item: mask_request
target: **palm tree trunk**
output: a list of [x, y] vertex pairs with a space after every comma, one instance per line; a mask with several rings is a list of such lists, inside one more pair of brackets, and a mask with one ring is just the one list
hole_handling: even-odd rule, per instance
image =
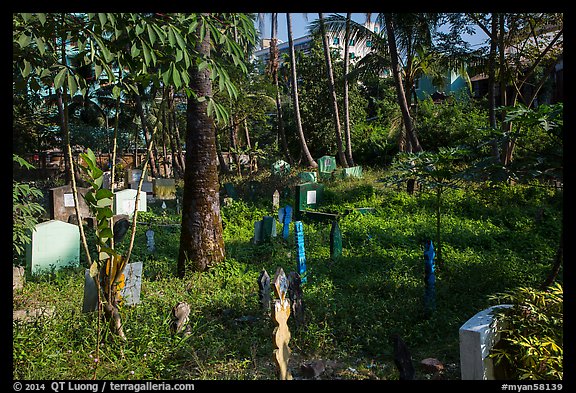
[[287, 26], [289, 43], [292, 74], [292, 97], [296, 119], [296, 123], [298, 134], [300, 141], [301, 149], [306, 159], [307, 165], [313, 168], [317, 168], [318, 165], [311, 155], [306, 142], [303, 130], [298, 99], [297, 76], [295, 53], [293, 41], [291, 18], [291, 13], [286, 13], [287, 22]]
[[328, 85], [332, 103], [337, 147], [338, 151], [337, 153], [340, 164], [347, 169], [348, 165], [343, 149], [341, 129], [337, 99], [334, 82], [334, 78], [329, 46], [328, 37], [325, 30], [323, 13], [318, 13], [322, 38], [327, 71]]
[[349, 62], [350, 29], [351, 13], [347, 13], [346, 22], [344, 58], [344, 111], [345, 119], [344, 124], [345, 128], [346, 152], [346, 160], [350, 166], [355, 166], [352, 154], [351, 139], [349, 108], [348, 84]]
[[415, 132], [409, 110], [405, 92], [403, 86], [401, 72], [395, 38], [394, 26], [390, 14], [386, 14], [385, 22], [387, 33], [388, 43], [390, 52], [392, 68], [399, 106], [400, 106], [406, 131], [406, 137], [408, 144], [407, 152], [417, 152], [422, 151], [422, 147], [421, 147]]
[[[200, 102], [190, 96], [187, 107], [186, 152], [186, 167], [184, 179], [184, 187], [182, 203], [182, 218], [180, 244], [178, 263], [178, 277], [184, 277], [187, 271], [204, 271], [218, 264], [224, 260], [225, 256], [222, 221], [220, 212], [219, 189], [215, 133], [213, 120], [207, 115], [208, 100]], [[212, 92], [210, 69], [199, 70], [194, 64], [190, 77], [190, 88], [196, 93], [197, 97], [212, 97]], [[205, 29], [204, 39], [196, 44], [196, 50], [200, 57], [210, 58], [210, 30], [205, 28], [203, 20], [199, 18], [198, 22], [197, 33], [200, 37], [200, 31]], [[210, 17], [209, 13], [202, 13], [203, 18]]]

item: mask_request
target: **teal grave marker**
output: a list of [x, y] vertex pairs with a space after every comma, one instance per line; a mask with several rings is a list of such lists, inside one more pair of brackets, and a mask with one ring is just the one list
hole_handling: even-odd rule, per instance
[[276, 221], [274, 217], [270, 216], [264, 216], [263, 219], [254, 223], [254, 234], [253, 243], [257, 244], [263, 241], [269, 241], [273, 237], [277, 237]]
[[301, 212], [311, 209], [315, 209], [318, 205], [318, 204], [322, 202], [323, 198], [324, 185], [320, 183], [304, 183], [296, 185], [296, 208], [297, 218], [299, 218]]
[[355, 178], [362, 178], [362, 167], [360, 166], [353, 166], [355, 167], [342, 168], [341, 173], [341, 177], [344, 178], [354, 177]]
[[425, 312], [426, 316], [430, 316], [435, 310], [435, 272], [434, 263], [435, 253], [433, 244], [431, 240], [428, 240], [425, 245], [424, 257], [425, 265], [425, 289], [424, 304]]
[[283, 160], [278, 160], [272, 164], [272, 169], [271, 167], [272, 174], [280, 176], [285, 176], [289, 174], [291, 169], [290, 164], [286, 162]]
[[289, 235], [289, 231], [290, 223], [292, 220], [292, 207], [289, 205], [287, 205], [282, 208], [280, 208], [278, 212], [278, 216], [280, 223], [282, 223], [283, 227], [282, 228], [282, 235], [283, 239], [287, 240]]
[[238, 195], [236, 190], [233, 184], [231, 183], [225, 183], [224, 186], [226, 192], [228, 196], [235, 200], [239, 199], [238, 198]]
[[297, 271], [300, 275], [301, 283], [304, 284], [307, 282], [307, 274], [305, 253], [304, 234], [303, 224], [302, 221], [295, 221], [294, 224], [295, 231], [296, 247]]
[[324, 156], [317, 159], [318, 165], [319, 176], [321, 180], [326, 180], [331, 178], [333, 171], [337, 169], [336, 162], [336, 158], [332, 156]]
[[26, 246], [26, 265], [29, 272], [33, 275], [54, 271], [66, 267], [78, 267], [80, 254], [80, 234], [79, 227], [76, 225], [57, 220], [49, 220], [36, 225], [30, 234], [31, 240]]
[[302, 182], [311, 182], [315, 183], [318, 181], [317, 172], [300, 172], [299, 175], [300, 180], [302, 180]]
[[331, 226], [330, 239], [330, 250], [331, 260], [336, 261], [342, 254], [342, 238], [341, 231], [337, 222], [338, 221], [333, 221]]

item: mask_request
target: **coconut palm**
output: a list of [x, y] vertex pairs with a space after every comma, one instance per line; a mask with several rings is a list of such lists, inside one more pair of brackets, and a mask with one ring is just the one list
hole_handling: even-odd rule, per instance
[[287, 12], [286, 17], [290, 52], [291, 70], [291, 76], [292, 96], [296, 120], [296, 124], [302, 152], [304, 155], [308, 166], [317, 169], [318, 165], [311, 155], [306, 142], [301, 120], [299, 102], [298, 97], [297, 76], [295, 53], [293, 41], [291, 14]]
[[323, 47], [326, 65], [328, 84], [332, 103], [337, 147], [337, 155], [341, 165], [345, 168], [349, 166], [343, 150], [342, 136], [341, 129], [337, 99], [334, 82], [334, 78], [329, 44], [324, 22], [323, 13], [318, 13], [319, 17], [320, 32], [321, 32]]

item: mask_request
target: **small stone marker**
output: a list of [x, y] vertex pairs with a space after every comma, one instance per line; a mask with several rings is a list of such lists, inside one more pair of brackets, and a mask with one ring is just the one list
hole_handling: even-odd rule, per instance
[[276, 191], [273, 194], [273, 200], [272, 205], [273, 203], [273, 209], [276, 210], [279, 208], [280, 200], [280, 194], [278, 190], [274, 190]]
[[304, 241], [304, 232], [303, 225], [301, 221], [295, 221], [294, 223], [296, 243], [297, 270], [297, 271], [300, 276], [301, 282], [303, 284], [307, 283], [306, 266], [305, 250]]
[[279, 220], [282, 224], [283, 225], [282, 230], [282, 235], [283, 239], [287, 240], [289, 235], [289, 231], [290, 223], [292, 220], [292, 208], [290, 205], [286, 205], [286, 206], [280, 209], [279, 208], [278, 216]]
[[304, 308], [302, 291], [301, 286], [301, 282], [300, 275], [296, 272], [289, 272], [289, 289], [288, 291], [292, 309], [292, 313], [297, 326], [299, 327], [304, 325]]
[[152, 229], [148, 229], [145, 234], [146, 234], [147, 242], [147, 248], [148, 252], [154, 252], [155, 250], [154, 232]]
[[188, 327], [187, 324], [189, 320], [190, 306], [185, 302], [180, 302], [172, 308], [171, 323], [171, 330], [173, 334], [181, 333], [185, 327]]
[[337, 221], [333, 221], [332, 223], [330, 235], [330, 256], [332, 261], [336, 261], [342, 254], [342, 237], [340, 229]]
[[262, 230], [262, 221], [255, 221], [254, 224], [254, 232], [253, 243], [256, 244], [260, 243], [263, 239]]
[[57, 220], [50, 220], [35, 225], [31, 233], [31, 240], [26, 246], [26, 265], [29, 272], [33, 275], [48, 272], [66, 267], [78, 267], [80, 259], [80, 234], [78, 226]]
[[23, 266], [13, 266], [13, 291], [16, 292], [22, 290], [24, 286], [25, 280], [25, 270]]
[[262, 233], [263, 240], [267, 241], [271, 239], [273, 237], [277, 237], [276, 221], [274, 217], [270, 216], [264, 216], [262, 222], [262, 229], [263, 235]]
[[267, 314], [270, 312], [271, 294], [270, 277], [266, 270], [263, 268], [258, 278], [258, 282], [259, 290], [258, 294], [259, 296], [259, 300], [263, 313]]
[[291, 336], [287, 323], [291, 311], [290, 302], [286, 297], [288, 289], [288, 280], [282, 268], [278, 267], [274, 277], [273, 284], [276, 298], [272, 312], [272, 317], [276, 326], [273, 332], [273, 340], [275, 348], [273, 352], [275, 361], [277, 368], [277, 375], [280, 380], [293, 380], [292, 376], [288, 368], [288, 364], [291, 350], [288, 346]]
[[435, 310], [435, 284], [434, 261], [435, 253], [432, 241], [430, 240], [426, 242], [424, 254], [425, 264], [425, 291], [424, 302], [425, 314], [428, 318]]

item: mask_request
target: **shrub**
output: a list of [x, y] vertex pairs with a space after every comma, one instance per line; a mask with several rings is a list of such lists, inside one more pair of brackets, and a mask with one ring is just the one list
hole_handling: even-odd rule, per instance
[[502, 377], [506, 379], [552, 380], [563, 379], [563, 288], [561, 284], [556, 283], [547, 290], [541, 290], [525, 287], [521, 287], [505, 294], [501, 300], [513, 304], [513, 307], [498, 311], [498, 317], [503, 323], [504, 328], [501, 333], [501, 339], [491, 352], [490, 357], [494, 359], [496, 366], [502, 366]]

